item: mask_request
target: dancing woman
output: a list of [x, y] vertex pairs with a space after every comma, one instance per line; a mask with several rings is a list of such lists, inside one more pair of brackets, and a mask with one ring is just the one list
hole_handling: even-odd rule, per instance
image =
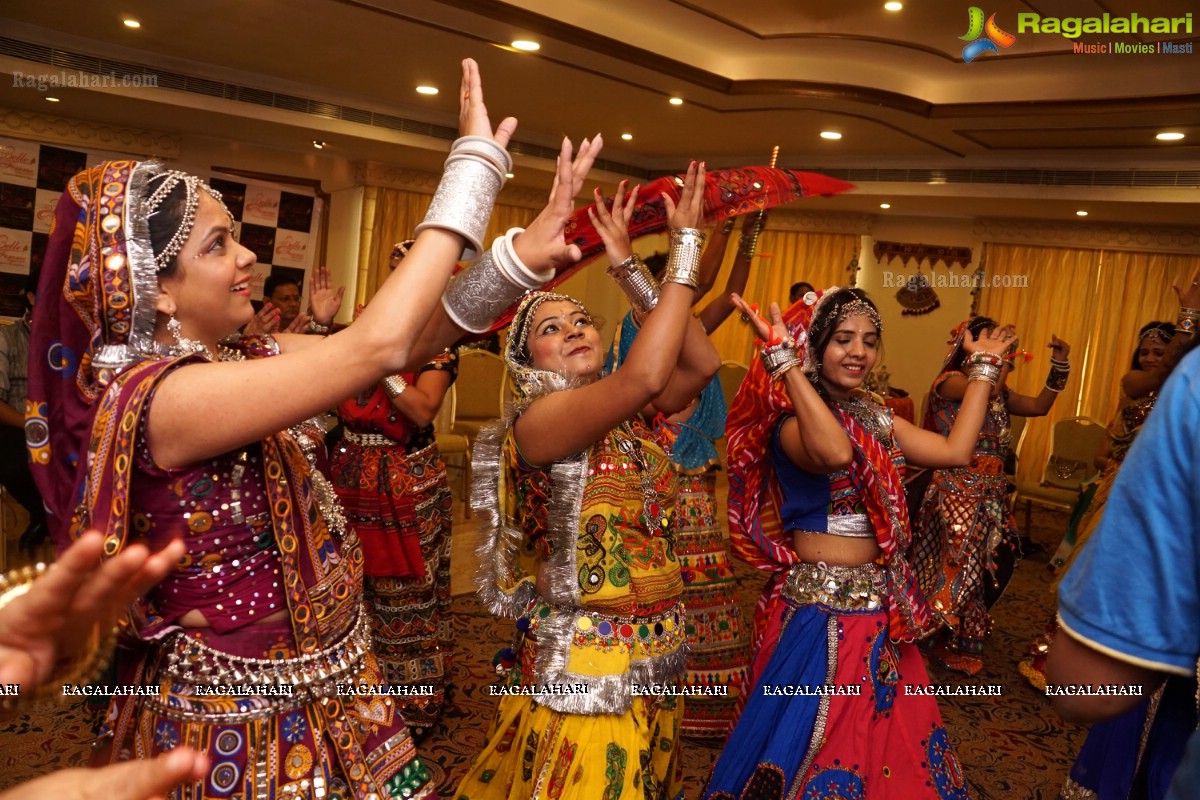
[[[991, 627], [989, 609], [1005, 590], [1017, 560], [1019, 534], [1008, 498], [1009, 483], [1003, 467], [1011, 442], [1010, 416], [1045, 416], [1065, 386], [1070, 372], [1068, 343], [1052, 335], [1050, 369], [1043, 390], [1035, 397], [1012, 392], [1006, 384], [1009, 373], [1026, 353], [1017, 352], [1016, 340], [1006, 355], [997, 386], [993, 387], [982, 427], [969, 465], [936, 470], [923, 500], [911, 558], [921, 588], [937, 618], [948, 627], [932, 650], [936, 658], [948, 668], [973, 676], [983, 668], [983, 649]], [[952, 331], [950, 350], [930, 391], [924, 427], [947, 436], [959, 414], [967, 386], [965, 337], [999, 327], [988, 317], [973, 317]]]
[[[445, 698], [445, 680], [452, 651], [450, 616], [450, 539], [452, 524], [452, 496], [432, 423], [457, 375], [457, 349], [448, 349], [414, 372], [396, 374], [342, 402], [337, 409], [345, 433], [330, 456], [330, 476], [347, 518], [363, 545], [365, 603], [371, 618], [373, 651], [387, 684], [412, 687], [412, 693], [398, 698], [404, 720], [418, 741], [440, 717]], [[394, 271], [413, 244], [412, 239], [394, 246], [390, 266]]]
[[929, 681], [914, 642], [936, 626], [904, 557], [909, 538], [908, 517], [901, 480], [906, 459], [932, 467], [967, 464], [983, 420], [989, 389], [998, 382], [1002, 354], [1014, 337], [1004, 328], [966, 338], [970, 379], [957, 422], [946, 438], [896, 418], [860, 387], [878, 358], [882, 328], [876, 307], [861, 289], [826, 292], [815, 306], [797, 303], [784, 316], [772, 305], [773, 327], [736, 299], [767, 343], [733, 402], [728, 423], [731, 533], [736, 551], [758, 568], [775, 572], [759, 604], [754, 651], [754, 688], [703, 795], [714, 800], [841, 796], [880, 798], [964, 798], [969, 792], [943, 726], [934, 697], [921, 693]]
[[[673, 246], [661, 293], [644, 269], [617, 267], [618, 279], [645, 322], [622, 368], [604, 376], [601, 339], [583, 305], [563, 295], [534, 293], [522, 303], [511, 326], [504, 353], [518, 399], [505, 420], [480, 435], [474, 452], [473, 506], [485, 515], [481, 595], [494, 614], [516, 618], [517, 640], [497, 665], [508, 677], [486, 744], [455, 795], [463, 799], [669, 800], [681, 796], [681, 768], [677, 739], [683, 710], [681, 698], [668, 694], [679, 686], [686, 655], [681, 578], [671, 521], [675, 478], [665, 451], [667, 430], [646, 421], [684, 408], [719, 369], [719, 357], [689, 310], [694, 300], [702, 235], [699, 230], [704, 170], [690, 165], [677, 209], [666, 197]], [[610, 210], [598, 202], [591, 218], [607, 246], [624, 239], [637, 194], [625, 199], [622, 183]]]
[[177, 791], [176, 797], [280, 796], [429, 797], [435, 792], [390, 696], [339, 694], [338, 684], [378, 684], [384, 681], [369, 650], [369, 623], [362, 607], [362, 552], [352, 528], [345, 525], [335, 495], [305, 455], [317, 445], [298, 424], [387, 376], [424, 362], [468, 328], [480, 329], [555, 266], [580, 255], [563, 241], [563, 223], [600, 142], [584, 143], [575, 162], [565, 141], [549, 205], [526, 231], [501, 238], [488, 257], [447, 282], [465, 244], [475, 253], [509, 161], [505, 148], [516, 122], [508, 118], [492, 133], [476, 64], [463, 61], [461, 133], [407, 263], [391, 276], [353, 326], [329, 337], [229, 338], [253, 316], [249, 287], [254, 254], [236, 241], [231, 217], [216, 192], [192, 175], [131, 161], [108, 162], [74, 176], [59, 202], [42, 273], [34, 330], [29, 443], [60, 546], [90, 526], [102, 531], [107, 558], [142, 540], [154, 548], [179, 537], [187, 548], [179, 569], [135, 605], [125, 625], [127, 648], [118, 654], [119, 683], [158, 686], [155, 695], [112, 698], [107, 725], [111, 761], [151, 757], [183, 743], [213, 756], [206, 777]]
[[[686, 736], [723, 739], [728, 735], [747, 684], [749, 660], [749, 637], [738, 601], [727, 536], [720, 523], [716, 493], [716, 472], [722, 467], [714, 442], [725, 434], [726, 404], [719, 379], [713, 378], [691, 405], [670, 419], [679, 429], [669, 454], [677, 473], [678, 492], [673, 525], [684, 590], [689, 654], [684, 686], [697, 688], [697, 694], [688, 694], [681, 732]], [[761, 221], [757, 215], [746, 215], [736, 257], [723, 293], [695, 314], [706, 332], [710, 334], [734, 311], [729, 296], [744, 290]], [[718, 228], [703, 252], [697, 298], [707, 294], [718, 273], [734, 222], [731, 218]], [[624, 362], [641, 328], [632, 309], [620, 323], [608, 359], [608, 367], [615, 370]], [[611, 246], [609, 255], [615, 265], [637, 257], [627, 240]]]

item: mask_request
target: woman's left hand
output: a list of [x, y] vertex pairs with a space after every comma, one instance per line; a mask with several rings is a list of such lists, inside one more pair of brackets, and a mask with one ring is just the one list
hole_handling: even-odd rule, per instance
[[326, 266], [321, 266], [315, 269], [311, 285], [310, 308], [312, 318], [317, 324], [327, 327], [331, 325], [342, 304], [345, 286], [333, 289], [329, 271]]
[[640, 186], [635, 186], [626, 198], [627, 180], [621, 180], [613, 197], [611, 211], [608, 207], [599, 188], [594, 189], [595, 203], [588, 210], [589, 218], [605, 246], [610, 262], [614, 265], [622, 263], [631, 255], [632, 249], [628, 229], [628, 225], [635, 209]]
[[517, 127], [517, 120], [511, 116], [503, 119], [493, 132], [486, 107], [484, 103], [481, 79], [478, 65], [473, 59], [467, 58], [462, 63], [463, 70], [460, 91], [460, 103], [459, 132], [460, 136], [478, 136], [494, 140], [499, 146], [506, 149], [509, 142]]
[[704, 162], [693, 161], [689, 165], [685, 178], [678, 206], [666, 192], [662, 193], [670, 228], [699, 228], [703, 221], [703, 205], [706, 171]]
[[1052, 333], [1050, 344], [1048, 345], [1051, 350], [1052, 358], [1061, 361], [1067, 361], [1070, 350], [1070, 345]]
[[769, 310], [771, 317], [771, 322], [760, 315], [756, 306], [749, 305], [741, 295], [732, 292], [730, 299], [736, 310], [740, 311], [742, 316], [754, 329], [758, 338], [765, 342], [785, 339], [791, 335], [783, 320], [781, 311], [777, 303], [772, 303]]
[[603, 144], [602, 137], [598, 134], [593, 140], [584, 139], [574, 157], [570, 139], [564, 139], [557, 161], [555, 178], [546, 207], [514, 241], [513, 246], [519, 258], [530, 270], [539, 271], [573, 264], [583, 256], [578, 245], [566, 243], [564, 237], [567, 224], [571, 219], [574, 209], [574, 199], [581, 189], [584, 180]]
[[972, 335], [968, 330], [964, 336], [963, 347], [967, 353], [990, 353], [996, 355], [1003, 355], [1012, 345], [1016, 340], [1016, 336], [1010, 327], [997, 327], [992, 329], [983, 331], [977, 336]]
[[51, 677], [55, 667], [61, 660], [82, 655], [75, 650], [88, 641], [95, 625], [110, 626], [131, 607], [135, 600], [160, 581], [177, 566], [186, 549], [181, 540], [175, 540], [154, 555], [142, 544], [131, 545], [116, 556], [99, 563], [104, 539], [98, 531], [89, 531], [69, 547], [45, 574], [35, 579], [26, 592], [0, 607], [0, 683], [21, 683], [23, 694]]

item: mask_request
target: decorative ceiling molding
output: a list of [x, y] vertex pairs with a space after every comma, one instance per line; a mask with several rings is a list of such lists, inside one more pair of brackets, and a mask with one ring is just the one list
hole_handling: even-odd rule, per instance
[[1071, 246], [1159, 252], [1183, 252], [1194, 254], [1200, 250], [1200, 227], [1133, 225], [1129, 224], [1077, 223], [1063, 223], [1035, 220], [980, 218], [975, 221], [972, 231], [984, 241], [1059, 246]]
[[870, 235], [874, 220], [872, 215], [863, 214], [803, 211], [784, 208], [778, 208], [769, 212], [767, 230], [836, 233], [859, 235]]
[[181, 151], [181, 137], [170, 133], [126, 127], [118, 127], [101, 123], [14, 110], [0, 107], [0, 135], [24, 139], [32, 139], [43, 143], [68, 145], [84, 149], [110, 151], [115, 153], [166, 158], [179, 158]]

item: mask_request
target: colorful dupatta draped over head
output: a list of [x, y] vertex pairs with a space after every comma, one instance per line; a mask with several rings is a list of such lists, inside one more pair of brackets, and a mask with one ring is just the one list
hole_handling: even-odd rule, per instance
[[[781, 416], [792, 413], [792, 405], [781, 381], [774, 381], [756, 358], [730, 406], [727, 427], [729, 478], [729, 514], [731, 541], [736, 553], [757, 568], [776, 573], [756, 608], [756, 650], [761, 644], [765, 621], [778, 601], [785, 572], [800, 560], [781, 521], [782, 494], [771, 462], [770, 447], [774, 429]], [[914, 640], [929, 634], [936, 626], [904, 555], [911, 541], [907, 506], [901, 478], [885, 447], [860, 421], [834, 403], [830, 407], [851, 440], [855, 456], [848, 470], [858, 489], [882, 552], [880, 560], [887, 573], [889, 634], [895, 640]], [[809, 330], [817, 307], [802, 301], [791, 306], [782, 317], [801, 349], [818, 336]], [[821, 293], [823, 298], [834, 289]]]
[[[76, 174], [58, 201], [40, 276], [30, 342], [29, 397], [26, 407], [26, 436], [35, 479], [48, 510], [52, 538], [60, 548], [67, 544], [67, 528], [73, 511], [82, 501], [82, 474], [97, 401], [118, 374], [140, 360], [164, 355], [154, 340], [159, 271], [149, 232], [149, 216], [176, 183], [185, 184], [190, 196], [202, 189], [219, 201], [221, 196], [194, 177], [167, 170], [155, 162], [109, 161]], [[150, 195], [150, 181], [163, 174], [167, 178], [154, 200]], [[181, 225], [176, 237], [188, 235]]]

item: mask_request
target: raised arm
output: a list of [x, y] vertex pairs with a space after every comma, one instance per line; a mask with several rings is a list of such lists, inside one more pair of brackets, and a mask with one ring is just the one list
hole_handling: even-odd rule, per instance
[[[448, 160], [447, 175], [404, 263], [392, 273], [354, 325], [334, 335], [318, 338], [308, 347], [273, 358], [241, 362], [193, 364], [177, 369], [161, 382], [151, 406], [148, 428], [151, 449], [158, 463], [171, 468], [200, 461], [260, 439], [332, 407], [346, 397], [413, 363], [424, 363], [459, 334], [453, 326], [442, 326], [433, 337], [427, 334], [432, 316], [444, 313], [440, 302], [448, 279], [471, 234], [463, 226], [485, 218], [503, 177], [494, 160], [501, 157], [517, 123], [509, 117], [492, 132], [483, 98], [478, 66], [469, 59], [464, 61], [460, 129], [466, 138]], [[534, 224], [518, 239], [517, 254], [537, 270], [556, 264], [556, 258], [579, 257], [578, 249], [565, 247], [560, 233], [571, 204], [567, 196], [565, 215], [552, 194], [552, 220]], [[572, 163], [567, 143], [554, 190], [559, 191], [565, 173], [568, 193], [589, 167], [599, 145], [582, 147], [579, 159]], [[481, 193], [473, 187], [495, 172], [490, 191]], [[221, 424], [197, 424], [217, 413]], [[528, 248], [519, 243], [532, 233]], [[479, 175], [477, 183], [465, 179]]]
[[[765, 222], [765, 214], [748, 214], [743, 217], [742, 231], [735, 259], [722, 294], [711, 301], [698, 313], [698, 319], [708, 333], [715, 331], [728, 317], [735, 308], [731, 298], [733, 294], [741, 295], [745, 290], [757, 240], [757, 236]], [[715, 247], [711, 243], [705, 255]], [[725, 250], [722, 246], [722, 257]]]
[[[692, 262], [690, 276], [673, 275], [669, 268], [656, 305], [644, 319], [640, 332], [621, 367], [612, 374], [576, 389], [553, 393], [534, 402], [515, 424], [516, 441], [524, 457], [534, 464], [547, 465], [579, 451], [601, 438], [616, 426], [640, 412], [664, 391], [678, 362], [695, 293], [695, 274], [698, 264]], [[678, 207], [664, 194], [673, 230], [694, 228], [700, 219], [704, 174], [704, 166], [693, 163], [689, 168]], [[618, 191], [611, 212], [599, 202], [592, 212], [594, 225], [606, 243], [619, 240], [617, 231], [625, 227], [632, 212], [631, 203]], [[680, 248], [681, 242], [673, 239], [672, 248]]]
[[[792, 405], [793, 415], [786, 419], [780, 431], [780, 443], [785, 453], [794, 464], [809, 472], [826, 473], [846, 467], [853, 459], [853, 450], [848, 437], [838, 420], [802, 371], [794, 363], [791, 367], [777, 371], [776, 380], [782, 381]], [[782, 342], [791, 338], [777, 303], [770, 304], [771, 326], [741, 296], [734, 294], [730, 301], [754, 326], [759, 338], [765, 342]], [[764, 360], [764, 365], [771, 371], [771, 361], [769, 357]]]
[[1049, 346], [1051, 353], [1051, 370], [1041, 391], [1037, 396], [1029, 396], [1010, 392], [1008, 399], [1008, 412], [1013, 415], [1029, 417], [1043, 416], [1047, 414], [1065, 385], [1070, 369], [1068, 359], [1070, 347], [1066, 342], [1053, 334]]
[[385, 379], [384, 385], [393, 406], [408, 420], [416, 426], [423, 427], [432, 423], [439, 411], [452, 382], [451, 373], [444, 369], [431, 368], [420, 371], [411, 385], [396, 376]]
[[944, 437], [934, 432], [922, 429], [901, 418], [894, 419], [894, 432], [906, 459], [918, 465], [932, 467], [952, 467], [965, 466], [970, 463], [983, 422], [992, 389], [998, 381], [1000, 354], [1006, 351], [1016, 337], [1009, 328], [996, 328], [979, 333], [978, 339], [968, 332], [962, 345], [969, 354], [980, 354], [984, 361], [994, 365], [976, 364], [969, 369], [967, 384], [956, 419], [948, 436]]

